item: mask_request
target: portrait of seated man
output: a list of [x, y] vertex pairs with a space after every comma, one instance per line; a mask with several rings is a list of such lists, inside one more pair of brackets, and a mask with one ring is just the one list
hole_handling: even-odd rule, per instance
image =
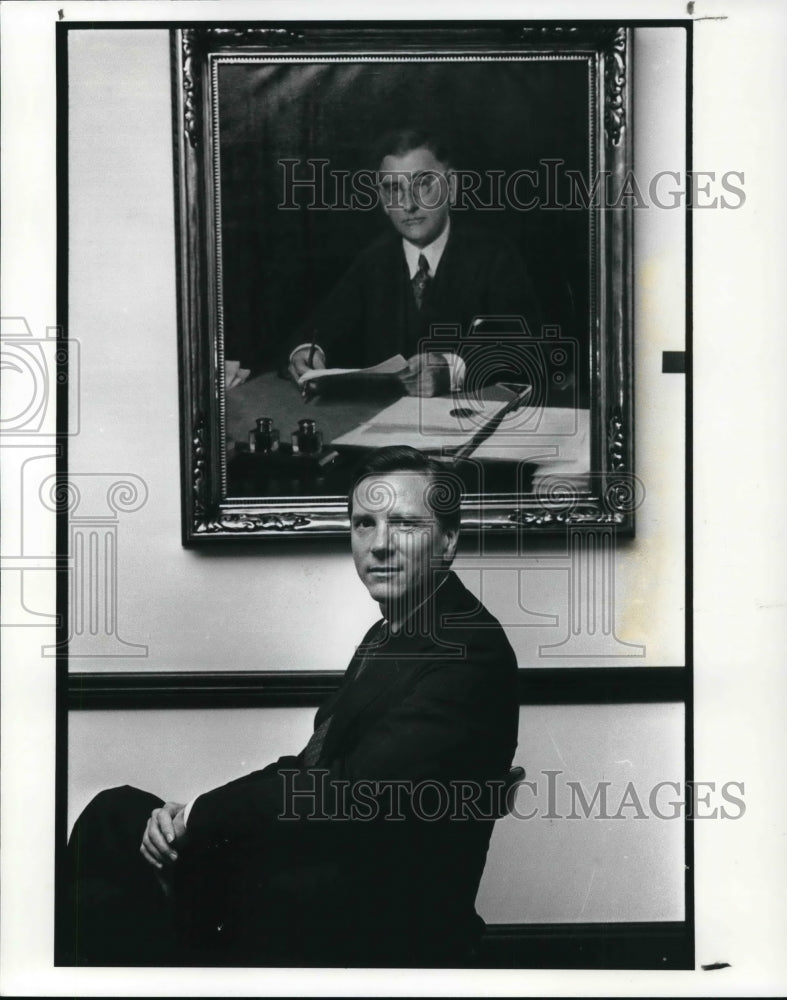
[[[527, 332], [538, 335], [542, 319], [537, 297], [524, 260], [513, 244], [490, 229], [473, 224], [466, 211], [452, 212], [456, 188], [452, 157], [443, 139], [425, 130], [401, 129], [382, 137], [372, 158], [377, 172], [379, 201], [391, 225], [377, 238], [359, 252], [343, 276], [292, 338], [288, 360], [291, 377], [300, 378], [311, 369], [330, 367], [369, 367], [400, 353], [409, 361], [402, 379], [407, 393], [433, 397], [462, 387], [465, 374], [460, 337], [481, 317], [505, 317], [522, 322]], [[453, 327], [459, 336], [446, 341], [451, 350], [422, 350], [436, 328]]]
[[357, 573], [383, 616], [362, 639], [338, 688], [316, 712], [313, 734], [303, 750], [199, 795], [189, 803], [170, 802], [126, 785], [97, 795], [78, 818], [69, 840], [65, 913], [70, 958], [76, 965], [102, 965], [455, 966], [468, 963], [485, 927], [474, 906], [503, 785], [517, 745], [517, 660], [502, 627], [450, 569], [459, 538], [461, 487], [452, 470], [412, 448], [394, 445], [372, 453], [356, 473], [349, 496], [352, 554]]

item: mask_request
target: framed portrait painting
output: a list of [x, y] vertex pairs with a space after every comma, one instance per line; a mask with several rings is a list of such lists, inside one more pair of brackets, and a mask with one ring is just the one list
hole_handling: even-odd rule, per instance
[[353, 469], [370, 448], [409, 444], [448, 463], [464, 489], [463, 523], [486, 532], [563, 531], [567, 525], [609, 525], [631, 534], [638, 492], [634, 475], [631, 346], [630, 42], [627, 28], [504, 24], [476, 27], [399, 23], [394, 27], [352, 24], [187, 28], [172, 31], [180, 302], [183, 541], [255, 535], [267, 537], [346, 533], [346, 494]]

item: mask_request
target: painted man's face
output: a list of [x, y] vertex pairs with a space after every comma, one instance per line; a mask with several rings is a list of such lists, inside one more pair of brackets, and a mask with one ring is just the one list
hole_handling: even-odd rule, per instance
[[420, 147], [400, 155], [389, 155], [383, 158], [379, 171], [379, 189], [384, 209], [396, 229], [406, 240], [419, 247], [425, 247], [434, 241], [445, 230], [450, 210], [450, 189], [452, 182], [452, 174], [448, 165], [438, 160], [428, 148]]

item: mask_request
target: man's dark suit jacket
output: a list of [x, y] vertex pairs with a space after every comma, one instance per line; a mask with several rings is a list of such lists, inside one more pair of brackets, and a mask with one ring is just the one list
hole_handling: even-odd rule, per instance
[[[380, 637], [380, 623], [370, 630], [350, 664], [340, 689], [317, 711], [315, 730], [331, 718], [317, 764], [306, 766], [303, 751], [198, 797], [189, 816], [186, 872], [198, 872], [180, 898], [186, 920], [192, 920], [191, 945], [200, 961], [301, 965], [452, 965], [462, 962], [484, 927], [473, 907], [494, 822], [465, 809], [465, 819], [444, 817], [433, 821], [413, 818], [408, 790], [415, 782], [438, 782], [450, 791], [450, 782], [485, 782], [503, 778], [511, 764], [517, 737], [516, 659], [502, 627], [452, 573], [434, 594], [431, 609], [415, 616], [410, 633]], [[378, 818], [318, 819], [341, 811], [343, 782], [390, 782], [377, 787]], [[439, 791], [423, 785], [422, 809], [431, 816], [441, 812]], [[405, 782], [398, 804], [390, 804], [397, 782]], [[193, 920], [196, 913], [209, 914], [208, 927]], [[310, 794], [293, 798], [285, 793], [294, 787]], [[285, 807], [295, 818], [282, 819]]]
[[[342, 278], [292, 339], [288, 349], [312, 340], [325, 350], [328, 367], [367, 367], [399, 353], [408, 358], [417, 352], [434, 324], [456, 325], [464, 335], [477, 316], [523, 316], [532, 336], [539, 336], [541, 320], [539, 305], [524, 262], [515, 248], [501, 237], [452, 217], [450, 234], [434, 278], [427, 284], [420, 311], [416, 305], [400, 235], [391, 229], [360, 252]], [[461, 345], [448, 339], [443, 349], [461, 352]]]

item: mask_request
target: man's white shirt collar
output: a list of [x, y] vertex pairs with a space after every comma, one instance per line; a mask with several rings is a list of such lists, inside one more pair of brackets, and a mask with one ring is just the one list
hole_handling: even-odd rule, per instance
[[411, 280], [417, 272], [419, 256], [423, 254], [429, 265], [429, 274], [432, 278], [436, 273], [450, 233], [450, 217], [443, 231], [434, 241], [424, 248], [420, 248], [404, 239], [402, 241], [409, 273]]

